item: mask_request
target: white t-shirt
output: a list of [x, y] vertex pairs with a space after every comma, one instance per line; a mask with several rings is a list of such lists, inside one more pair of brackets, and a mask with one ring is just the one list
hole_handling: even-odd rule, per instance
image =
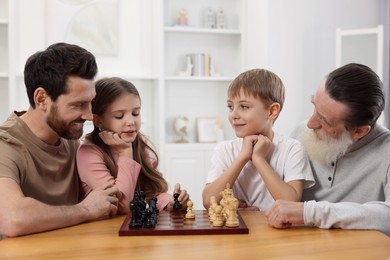
[[[270, 161], [270, 165], [277, 174], [287, 183], [294, 180], [305, 180], [304, 188], [309, 188], [315, 184], [312, 172], [310, 167], [308, 158], [299, 141], [286, 136], [279, 135], [275, 133], [273, 140], [274, 147]], [[274, 200], [265, 185], [259, 173], [250, 160], [243, 168], [240, 174], [232, 187], [234, 196], [239, 200], [244, 201], [249, 206], [256, 206], [262, 211], [266, 210], [273, 204]], [[236, 139], [222, 142], [215, 147], [213, 155], [211, 159], [211, 167], [207, 178], [206, 183], [210, 183], [217, 179], [233, 162], [238, 155], [241, 149], [243, 140], [241, 137]]]

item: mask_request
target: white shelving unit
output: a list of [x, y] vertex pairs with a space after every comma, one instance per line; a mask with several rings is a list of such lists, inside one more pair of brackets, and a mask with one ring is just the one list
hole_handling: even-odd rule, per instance
[[[159, 110], [156, 124], [159, 130], [159, 153], [161, 160], [161, 169], [171, 188], [177, 181], [189, 192], [194, 203], [194, 208], [199, 209], [203, 208], [201, 195], [206, 178], [213, 149], [216, 143], [198, 143], [196, 119], [214, 117], [224, 119], [224, 130], [225, 138], [234, 138], [233, 133], [227, 120], [226, 95], [227, 88], [232, 80], [246, 67], [246, 57], [245, 53], [246, 39], [245, 31], [246, 25], [244, 21], [246, 6], [246, 0], [200, 0], [196, 1], [184, 0], [165, 0], [156, 9], [160, 10], [159, 17], [163, 22], [156, 22], [161, 25], [157, 28], [159, 39], [159, 94]], [[215, 72], [213, 76], [180, 76], [178, 72], [186, 70], [186, 56], [193, 53], [208, 53], [211, 57]], [[223, 10], [225, 17], [225, 25], [224, 29], [204, 28], [204, 14], [210, 8], [215, 11]], [[173, 128], [174, 119], [180, 116], [185, 116], [189, 119], [188, 132], [188, 143], [176, 143], [178, 137]], [[181, 9], [187, 10], [188, 26], [177, 26], [177, 16]]]
[[29, 104], [24, 84], [23, 71], [27, 57], [35, 52], [44, 48], [45, 35], [44, 32], [44, 11], [45, 1], [41, 0], [33, 0], [29, 1], [19, 0], [0, 0], [0, 93], [0, 122], [5, 121], [11, 111], [15, 110], [19, 111], [27, 109]]

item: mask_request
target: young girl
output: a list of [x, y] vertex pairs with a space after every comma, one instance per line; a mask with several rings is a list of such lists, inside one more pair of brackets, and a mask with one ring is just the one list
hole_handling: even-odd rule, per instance
[[232, 186], [234, 195], [240, 202], [239, 207], [252, 209], [267, 210], [275, 200], [280, 199], [295, 201], [300, 201], [303, 189], [312, 186], [314, 182], [308, 159], [301, 145], [297, 140], [273, 132], [273, 125], [281, 110], [284, 102], [284, 85], [278, 76], [270, 71], [262, 69], [254, 69], [242, 73], [232, 82], [228, 90], [228, 97], [227, 104], [229, 111], [229, 120], [238, 138], [233, 140], [225, 141], [217, 145], [211, 160], [211, 169], [208, 174], [207, 183], [203, 192], [203, 203], [206, 209], [210, 206], [210, 197], [215, 196], [218, 202], [221, 198], [220, 193], [228, 183]]
[[[84, 143], [79, 148], [77, 154], [77, 165], [84, 192], [88, 194], [93, 189], [105, 183], [115, 183], [121, 194], [118, 209], [118, 214], [128, 214], [130, 210], [129, 205], [133, 198], [135, 190], [143, 190], [146, 194], [146, 200], [150, 201], [151, 197], [157, 196], [157, 205], [159, 210], [171, 210], [175, 202], [172, 196], [167, 193], [168, 184], [157, 170], [158, 162], [158, 157], [145, 136], [139, 132], [141, 125], [141, 102], [139, 93], [133, 84], [120, 78], [113, 77], [101, 79], [96, 82], [96, 96], [92, 104], [94, 130], [86, 135]], [[183, 205], [182, 209], [185, 210], [189, 196], [185, 190], [180, 190], [180, 184], [175, 184], [174, 193], [179, 193], [178, 201]]]

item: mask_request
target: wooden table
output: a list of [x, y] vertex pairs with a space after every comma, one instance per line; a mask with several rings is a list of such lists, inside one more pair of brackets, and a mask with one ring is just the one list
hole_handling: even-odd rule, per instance
[[240, 212], [249, 229], [249, 234], [217, 235], [148, 236], [118, 236], [118, 231], [126, 216], [119, 216], [112, 219], [83, 224], [58, 230], [14, 238], [6, 238], [0, 241], [0, 259], [101, 259], [168, 259], [173, 260], [192, 259], [203, 260], [226, 259], [260, 259], [264, 258], [283, 259], [352, 259], [390, 259], [390, 237], [376, 231], [328, 230], [313, 228], [297, 227], [286, 230], [279, 230], [269, 227], [263, 214], [259, 212]]

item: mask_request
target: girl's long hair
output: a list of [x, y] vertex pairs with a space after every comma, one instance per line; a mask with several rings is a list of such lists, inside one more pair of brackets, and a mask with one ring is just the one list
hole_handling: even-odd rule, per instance
[[[166, 192], [168, 188], [168, 184], [161, 174], [157, 169], [159, 160], [157, 154], [151, 145], [150, 145], [146, 136], [139, 132], [132, 144], [133, 152], [133, 159], [142, 166], [140, 172], [137, 182], [137, 186], [136, 189], [141, 189], [146, 192], [147, 198]], [[122, 95], [127, 94], [133, 94], [140, 98], [139, 92], [133, 84], [128, 81], [115, 77], [110, 78], [105, 78], [101, 79], [96, 82], [96, 96], [92, 104], [92, 113], [102, 117], [109, 105]], [[103, 153], [104, 159], [107, 166], [114, 178], [117, 178], [118, 168], [111, 151], [108, 145], [105, 144], [99, 135], [100, 129], [96, 126], [94, 126], [94, 130], [84, 138], [99, 147]]]

